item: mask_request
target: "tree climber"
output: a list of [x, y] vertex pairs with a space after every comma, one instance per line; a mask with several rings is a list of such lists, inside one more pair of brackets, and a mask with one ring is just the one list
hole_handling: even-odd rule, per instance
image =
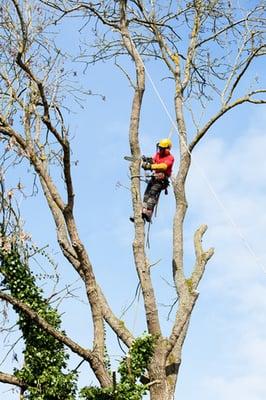
[[[152, 217], [153, 212], [155, 207], [158, 202], [160, 194], [162, 190], [166, 190], [169, 185], [169, 177], [171, 176], [174, 158], [170, 151], [172, 144], [171, 140], [167, 138], [163, 138], [157, 145], [157, 151], [155, 155], [150, 159], [143, 157], [142, 168], [145, 170], [149, 170], [153, 171], [152, 175], [149, 181], [144, 194], [143, 202], [142, 217], [145, 221], [150, 222]], [[130, 218], [131, 221], [134, 221], [134, 218]]]

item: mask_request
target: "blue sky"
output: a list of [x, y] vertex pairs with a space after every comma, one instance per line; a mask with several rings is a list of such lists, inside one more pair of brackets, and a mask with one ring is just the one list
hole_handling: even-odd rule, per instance
[[[243, 400], [264, 400], [266, 396], [265, 378], [266, 368], [266, 329], [265, 298], [266, 264], [265, 242], [266, 220], [265, 206], [266, 146], [265, 126], [266, 122], [265, 107], [243, 106], [226, 115], [223, 120], [216, 124], [202, 143], [197, 148], [188, 181], [187, 192], [190, 206], [185, 226], [186, 266], [187, 272], [191, 271], [194, 261], [192, 242], [193, 234], [200, 224], [206, 223], [209, 228], [203, 242], [205, 247], [215, 246], [215, 255], [207, 266], [205, 275], [199, 288], [200, 296], [193, 314], [183, 353], [183, 360], [175, 397], [184, 400], [233, 400], [237, 397]], [[134, 269], [131, 246], [133, 235], [133, 228], [128, 219], [131, 212], [131, 203], [129, 190], [128, 165], [123, 156], [128, 153], [128, 122], [132, 92], [126, 79], [112, 63], [105, 63], [90, 68], [84, 76], [79, 70], [79, 77], [87, 88], [106, 96], [106, 101], [102, 101], [100, 97], [90, 96], [86, 101], [83, 109], [76, 107], [75, 112], [69, 116], [69, 124], [74, 135], [73, 144], [73, 159], [79, 161], [73, 172], [76, 195], [76, 214], [81, 237], [86, 245], [98, 279], [115, 311], [120, 315], [133, 298], [138, 283]], [[171, 189], [168, 196], [161, 196], [157, 217], [151, 227], [149, 256], [152, 263], [159, 262], [153, 268], [153, 276], [164, 332], [168, 333], [173, 314], [167, 322], [168, 307], [164, 307], [174, 301], [174, 291], [165, 281], [171, 282], [171, 266], [172, 218], [174, 210], [173, 195]], [[60, 287], [77, 279], [76, 275], [63, 260], [55, 243], [55, 234], [53, 224], [41, 195], [27, 200], [19, 199], [25, 221], [25, 229], [32, 234], [34, 240], [39, 246], [49, 244], [62, 279]], [[147, 81], [140, 131], [143, 153], [149, 155], [154, 152], [156, 141], [170, 132], [171, 124], [151, 85]], [[70, 336], [85, 346], [90, 347], [90, 332], [91, 324], [87, 306], [80, 301], [66, 300], [60, 307], [63, 317], [64, 328]], [[137, 335], [144, 331], [142, 301], [136, 301], [125, 317], [130, 329]], [[161, 81], [157, 66], [148, 64], [148, 69], [172, 116], [170, 81]], [[21, 170], [12, 170], [9, 177], [14, 183], [19, 178], [28, 184], [30, 175]], [[110, 338], [111, 358], [114, 368], [119, 357], [119, 351], [115, 340]], [[17, 398], [6, 386], [0, 385], [0, 400], [12, 400]], [[11, 371], [15, 364], [10, 356], [1, 369]], [[81, 384], [87, 384], [88, 368], [82, 365]], [[70, 32], [64, 38], [74, 51], [75, 44]], [[177, 154], [177, 134], [173, 133], [173, 152]], [[82, 286], [79, 281], [76, 285], [79, 296], [84, 295]], [[247, 246], [251, 246], [257, 259], [248, 251]], [[71, 362], [74, 367], [78, 362], [75, 356]], [[233, 220], [237, 227], [233, 228], [228, 216]], [[1, 356], [5, 355], [6, 347], [1, 350]], [[50, 291], [49, 282], [44, 290]], [[215, 192], [215, 197], [210, 189], [210, 185]]]
[[[188, 187], [188, 195], [191, 205], [196, 205], [198, 212], [192, 218], [192, 223], [203, 219], [209, 226], [206, 242], [214, 245], [216, 249], [215, 255], [208, 268], [200, 288], [200, 297], [191, 326], [190, 335], [184, 349], [184, 363], [180, 378], [181, 398], [232, 399], [237, 398], [262, 400], [265, 396], [264, 374], [266, 370], [265, 357], [265, 318], [264, 313], [265, 305], [264, 292], [266, 275], [264, 234], [265, 228], [265, 219], [264, 202], [265, 190], [264, 179], [266, 168], [264, 153], [265, 143], [264, 127], [265, 115], [262, 109], [256, 109], [246, 124], [246, 129], [228, 141], [221, 134], [207, 139], [197, 157], [227, 212], [237, 226], [237, 231], [209, 191], [200, 177], [196, 180], [193, 172]], [[252, 254], [246, 247], [252, 247]], [[182, 382], [182, 376], [187, 383]]]

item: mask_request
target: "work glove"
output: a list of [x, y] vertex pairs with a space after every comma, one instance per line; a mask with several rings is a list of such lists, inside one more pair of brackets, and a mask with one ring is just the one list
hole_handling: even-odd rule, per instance
[[145, 170], [151, 170], [151, 163], [147, 162], [143, 162], [142, 164], [142, 168]]
[[153, 161], [152, 157], [148, 157], [144, 155], [142, 157], [142, 161], [145, 162], [152, 163]]

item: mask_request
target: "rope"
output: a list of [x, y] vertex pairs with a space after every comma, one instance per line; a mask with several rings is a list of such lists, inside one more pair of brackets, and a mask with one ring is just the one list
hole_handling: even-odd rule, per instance
[[175, 130], [173, 126], [172, 126], [169, 133], [168, 138], [171, 139], [174, 131]]
[[144, 68], [147, 76], [158, 98], [170, 121], [172, 125], [171, 130], [169, 134], [169, 139], [172, 135], [172, 133], [175, 129], [180, 139], [186, 148], [191, 157], [192, 161], [200, 172], [207, 186], [214, 198], [217, 203], [222, 210], [228, 221], [231, 226], [243, 243], [245, 247], [251, 256], [255, 261], [258, 267], [262, 269], [265, 274], [266, 272], [266, 268], [261, 262], [260, 258], [258, 257], [250, 244], [243, 234], [241, 230], [236, 223], [226, 207], [221, 200], [210, 182], [206, 174], [202, 168], [193, 153], [193, 157], [186, 142], [180, 134], [176, 123], [172, 117], [155, 84], [145, 65], [143, 64]]
[[136, 327], [136, 323], [137, 323], [139, 307], [140, 299], [140, 292], [139, 287], [140, 289], [140, 284], [138, 284], [136, 294], [137, 294], [136, 299], [137, 301], [135, 305], [135, 310], [133, 319], [132, 330], [133, 334], [134, 334]]

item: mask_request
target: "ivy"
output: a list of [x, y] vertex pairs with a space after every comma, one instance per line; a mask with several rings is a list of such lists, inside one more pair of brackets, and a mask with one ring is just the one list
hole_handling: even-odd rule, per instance
[[147, 386], [139, 382], [140, 377], [144, 374], [148, 366], [150, 359], [153, 354], [156, 339], [152, 335], [144, 333], [141, 337], [137, 338], [133, 343], [126, 357], [121, 362], [117, 371], [120, 373], [120, 382], [109, 388], [87, 387], [83, 388], [80, 393], [81, 399], [88, 400], [141, 400], [143, 396], [147, 391]]
[[[24, 357], [24, 365], [22, 369], [16, 369], [14, 375], [26, 383], [27, 389], [22, 398], [26, 400], [75, 400], [77, 397], [76, 372], [63, 373], [67, 366], [68, 355], [65, 351], [64, 345], [33, 323], [31, 319], [14, 306], [14, 308], [18, 315], [18, 324], [25, 342]], [[118, 368], [120, 382], [114, 382], [111, 387], [103, 388], [90, 386], [81, 389], [79, 395], [80, 400], [141, 400], [149, 388], [140, 382], [140, 378], [146, 371], [150, 360], [153, 354], [156, 338], [149, 334], [145, 333], [134, 341], [126, 357], [122, 359]], [[17, 299], [28, 305], [57, 330], [60, 330], [61, 320], [57, 311], [51, 307], [45, 299], [42, 291], [36, 284], [35, 279], [28, 266], [29, 257], [22, 257], [17, 247], [13, 243], [10, 249], [0, 249], [0, 271], [4, 278], [1, 284]], [[105, 354], [105, 364], [110, 372], [110, 362], [106, 349]]]
[[[22, 332], [25, 343], [24, 356], [24, 364], [23, 368], [19, 370], [15, 370], [14, 375], [26, 383], [27, 389], [24, 395], [24, 399], [31, 400], [74, 400], [76, 391], [76, 374], [63, 372], [67, 365], [68, 355], [65, 351], [63, 344], [34, 324], [30, 318], [20, 311], [19, 307], [13, 307], [19, 316], [18, 323], [19, 327]], [[12, 296], [28, 305], [51, 325], [58, 330], [60, 329], [61, 321], [60, 317], [57, 311], [50, 306], [44, 299], [42, 290], [35, 284], [35, 279], [28, 266], [27, 259], [23, 260], [14, 244], [8, 252], [2, 249], [0, 251], [1, 272], [4, 277], [2, 284], [9, 290]]]

